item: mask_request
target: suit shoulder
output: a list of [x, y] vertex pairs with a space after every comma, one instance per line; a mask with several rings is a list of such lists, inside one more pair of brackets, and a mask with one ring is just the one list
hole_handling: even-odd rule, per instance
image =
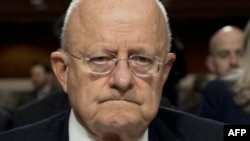
[[[68, 136], [67, 132], [68, 126], [68, 124], [69, 110], [51, 117], [33, 124], [29, 124], [29, 125], [14, 129], [4, 132], [0, 133], [0, 140], [9, 141], [18, 141], [22, 140], [29, 141], [35, 141], [33, 140], [40, 141], [58, 141], [63, 139], [62, 135], [64, 136]], [[60, 139], [57, 138], [61, 137], [60, 138]]]
[[161, 126], [158, 130], [168, 130], [172, 132], [172, 133], [181, 137], [184, 138], [191, 140], [197, 140], [208, 141], [212, 140], [221, 141], [223, 140], [223, 124], [219, 122], [199, 117], [183, 112], [167, 108], [163, 108], [161, 107], [154, 121], [153, 122], [154, 125]]

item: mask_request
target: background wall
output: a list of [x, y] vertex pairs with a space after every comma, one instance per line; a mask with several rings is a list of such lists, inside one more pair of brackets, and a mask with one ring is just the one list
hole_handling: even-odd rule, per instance
[[23, 24], [25, 23], [19, 24], [15, 24], [0, 24], [0, 30], [1, 28], [0, 37], [0, 78], [27, 77], [29, 76], [29, 69], [32, 63], [36, 61], [42, 62], [50, 65], [49, 57], [50, 59], [50, 53], [58, 48], [59, 48], [59, 44], [58, 40], [56, 36], [53, 32], [53, 23], [41, 23]]
[[[32, 89], [32, 86], [29, 80], [29, 67], [33, 62], [38, 61], [50, 64], [49, 57], [51, 52], [59, 48], [59, 37], [61, 25], [60, 21], [65, 13], [68, 6], [71, 0], [1, 0], [0, 9], [0, 108], [3, 104], [8, 107], [15, 107], [14, 102], [20, 95], [19, 93]], [[231, 24], [243, 28], [247, 22], [250, 14], [250, 0], [161, 0], [164, 4], [168, 12], [171, 28], [175, 41], [174, 45], [179, 47], [174, 49], [177, 54], [177, 59], [170, 73], [169, 79], [167, 81], [164, 86], [163, 95], [166, 95], [175, 106], [176, 104], [177, 95], [174, 90], [179, 79], [187, 73], [207, 73], [208, 71], [205, 65], [205, 58], [207, 54], [207, 49], [209, 38], [216, 30], [225, 25]]]
[[[51, 52], [59, 47], [58, 36], [58, 30], [60, 26], [58, 23], [58, 19], [60, 19], [65, 12], [70, 0], [1, 0], [0, 11], [0, 78], [25, 78], [29, 76], [29, 66], [35, 61], [40, 61], [49, 63], [49, 56]], [[207, 52], [207, 46], [209, 38], [216, 30], [222, 26], [229, 24], [236, 25], [243, 29], [250, 15], [250, 0], [168, 0], [162, 0], [166, 7], [170, 18], [171, 29], [174, 35], [179, 38], [183, 45], [184, 57], [188, 74], [189, 73], [206, 72], [208, 71], [204, 63]], [[182, 57], [177, 56], [177, 59]]]

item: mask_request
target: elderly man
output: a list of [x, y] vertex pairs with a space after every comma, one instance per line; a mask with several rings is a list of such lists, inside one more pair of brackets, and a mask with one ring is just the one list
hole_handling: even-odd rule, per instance
[[209, 45], [209, 55], [207, 56], [206, 63], [208, 68], [211, 72], [217, 76], [223, 76], [229, 74], [233, 70], [240, 67], [241, 63], [242, 55], [242, 53], [243, 31], [237, 27], [228, 25], [230, 26], [225, 26], [220, 29], [211, 37]]
[[222, 140], [222, 136], [223, 126], [219, 123], [202, 119], [168, 109], [159, 108], [162, 88], [164, 83], [168, 76], [171, 66], [175, 59], [175, 55], [169, 52], [170, 32], [168, 25], [167, 18], [162, 4], [155, 0], [73, 0], [67, 13], [62, 38], [62, 50], [51, 53], [52, 64], [56, 75], [65, 92], [68, 93], [72, 108], [71, 110], [38, 123], [11, 131], [0, 135], [0, 140], [51, 141], [119, 141], [171, 141], [176, 140], [209, 141], [214, 140], [218, 141]]

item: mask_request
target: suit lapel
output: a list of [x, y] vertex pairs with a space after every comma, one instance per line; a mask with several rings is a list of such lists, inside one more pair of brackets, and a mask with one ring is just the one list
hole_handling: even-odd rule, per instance
[[150, 125], [149, 128], [149, 141], [183, 141], [182, 136], [179, 132], [178, 134], [178, 130], [172, 129], [165, 124], [159, 119], [156, 118]]
[[57, 125], [60, 127], [58, 136], [60, 136], [60, 139], [57, 141], [69, 141], [69, 138], [68, 125], [69, 120], [70, 110], [68, 110], [66, 115], [59, 120], [63, 121], [61, 123], [64, 125]]
[[162, 108], [160, 107], [156, 117], [153, 120], [150, 124], [149, 127], [149, 141], [185, 141], [186, 139], [185, 135], [180, 131], [180, 127], [179, 116], [175, 114], [170, 110], [166, 108]]

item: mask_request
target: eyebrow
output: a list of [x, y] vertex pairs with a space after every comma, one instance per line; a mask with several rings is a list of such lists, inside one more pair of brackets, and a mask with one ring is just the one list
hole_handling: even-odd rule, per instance
[[[146, 44], [140, 44], [142, 45], [138, 44], [140, 45], [132, 45], [128, 46], [128, 50], [127, 50], [129, 55], [134, 54], [138, 54], [153, 55], [157, 56], [158, 55], [163, 51], [159, 49], [158, 50], [153, 47], [150, 46]], [[109, 44], [105, 43], [99, 43], [92, 45], [87, 51], [87, 52], [96, 51], [101, 51], [113, 53], [117, 54], [119, 50], [119, 47]]]
[[129, 53], [131, 53], [136, 54], [134, 53], [138, 54], [142, 54], [153, 55], [156, 53], [156, 50], [154, 50], [151, 48], [147, 48], [140, 46], [138, 46], [138, 47], [130, 49], [129, 48]]

